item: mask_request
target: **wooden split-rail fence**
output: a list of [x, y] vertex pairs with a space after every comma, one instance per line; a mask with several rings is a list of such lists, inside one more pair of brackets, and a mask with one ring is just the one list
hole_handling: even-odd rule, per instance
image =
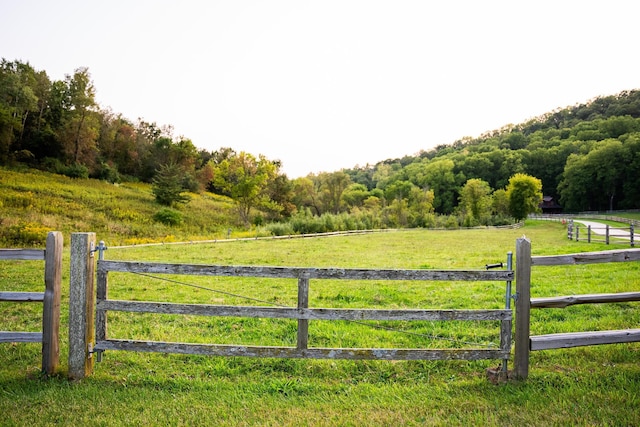
[[527, 379], [529, 372], [529, 357], [531, 351], [566, 348], [605, 344], [640, 342], [640, 329], [633, 329], [602, 331], [586, 331], [530, 336], [530, 309], [556, 309], [578, 304], [612, 303], [640, 301], [640, 292], [632, 292], [531, 298], [531, 282], [532, 266], [559, 266], [566, 265], [640, 261], [640, 249], [617, 250], [548, 256], [531, 256], [531, 243], [526, 237], [516, 241], [516, 304], [514, 375], [520, 379]]
[[572, 220], [570, 220], [567, 226], [567, 235], [568, 239], [578, 241], [585, 241], [589, 243], [596, 242], [604, 243], [608, 245], [614, 243], [622, 243], [634, 247], [636, 235], [635, 227], [632, 223], [628, 228], [611, 227], [607, 224], [597, 227], [590, 225], [581, 226]]
[[[498, 270], [392, 270], [217, 266], [106, 261], [102, 259], [96, 262], [96, 253], [102, 254], [103, 244], [96, 246], [95, 233], [73, 233], [71, 241], [69, 312], [69, 378], [81, 379], [92, 373], [96, 356], [107, 350], [123, 350], [230, 356], [405, 360], [500, 359], [505, 367], [510, 354], [512, 338], [512, 315], [510, 300], [515, 299], [514, 365], [512, 378], [527, 379], [529, 372], [529, 357], [531, 351], [591, 345], [636, 342], [640, 341], [640, 329], [577, 332], [531, 336], [530, 331], [530, 309], [562, 308], [576, 304], [608, 303], [640, 301], [640, 292], [531, 298], [531, 283], [532, 267], [598, 263], [640, 261], [640, 249], [633, 249], [546, 256], [531, 256], [531, 242], [524, 237], [516, 241], [516, 269]], [[308, 306], [310, 279], [448, 281], [503, 281], [507, 283], [506, 310], [398, 310], [313, 308]], [[108, 298], [108, 278], [110, 272], [155, 274], [291, 278], [297, 280], [298, 300], [296, 307], [247, 307], [112, 300]], [[491, 320], [500, 322], [500, 347], [496, 349], [384, 349], [316, 348], [309, 346], [308, 325], [312, 320], [452, 320]], [[110, 339], [107, 334], [107, 318], [110, 311], [217, 316], [252, 317], [298, 319], [296, 347], [269, 347], [205, 344], [174, 343]], [[0, 292], [0, 301], [40, 301], [44, 302], [43, 319], [43, 332], [0, 332], [0, 342], [42, 342], [43, 356], [43, 372], [52, 373], [58, 364], [59, 340], [60, 286], [62, 251], [62, 235], [56, 231], [48, 235], [46, 250], [0, 250], [0, 259], [45, 259], [45, 293]], [[511, 282], [515, 278], [516, 292], [511, 296]], [[97, 292], [94, 288], [97, 267]]]
[[62, 261], [63, 237], [61, 232], [49, 232], [46, 241], [46, 249], [0, 249], [0, 260], [44, 260], [44, 292], [28, 292], [0, 291], [0, 301], [20, 303], [37, 302], [43, 304], [42, 317], [42, 331], [38, 332], [14, 331], [0, 331], [0, 343], [22, 342], [29, 343], [42, 343], [42, 371], [48, 374], [54, 373], [59, 364], [59, 336], [61, 293]]

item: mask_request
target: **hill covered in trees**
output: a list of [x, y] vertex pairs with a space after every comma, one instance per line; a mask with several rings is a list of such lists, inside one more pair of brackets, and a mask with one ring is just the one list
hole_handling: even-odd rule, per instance
[[362, 221], [362, 226], [429, 226], [442, 221], [471, 225], [503, 222], [510, 214], [505, 196], [509, 180], [517, 174], [524, 174], [541, 180], [543, 194], [553, 197], [567, 211], [640, 208], [640, 91], [633, 90], [594, 99], [587, 103], [558, 109], [520, 124], [506, 126], [475, 138], [466, 138], [398, 159], [387, 159], [376, 164], [337, 171], [329, 171], [291, 180], [281, 172], [280, 161], [223, 147], [211, 152], [199, 148], [187, 137], [174, 138], [170, 127], [139, 119], [134, 122], [96, 103], [94, 86], [88, 69], [81, 67], [61, 81], [51, 81], [45, 71], [37, 71], [28, 63], [3, 59], [0, 65], [0, 165], [7, 167], [28, 167], [80, 178], [90, 177], [110, 182], [130, 181], [153, 182], [161, 170], [173, 170], [182, 190], [198, 193], [207, 191], [232, 198], [236, 203], [239, 224], [294, 223], [302, 218], [336, 216], [348, 216]]
[[[631, 90], [615, 95], [597, 98], [587, 103], [556, 110], [517, 125], [509, 125], [476, 138], [467, 138], [399, 159], [389, 159], [372, 166], [355, 168], [346, 171], [354, 182], [358, 182], [372, 188], [387, 180], [407, 180], [419, 186], [434, 179], [428, 176], [439, 175], [444, 182], [440, 183], [441, 188], [455, 188], [470, 178], [480, 178], [496, 189], [503, 188], [514, 173], [526, 173], [542, 180], [544, 194], [556, 198], [567, 211], [600, 210], [638, 208], [640, 203], [639, 167], [640, 109], [640, 90]], [[440, 203], [446, 212], [455, 203], [455, 191], [451, 191]], [[442, 169], [440, 174], [434, 169]]]

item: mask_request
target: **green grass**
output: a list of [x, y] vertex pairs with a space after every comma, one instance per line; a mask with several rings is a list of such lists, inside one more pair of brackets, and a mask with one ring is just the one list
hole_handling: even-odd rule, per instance
[[639, 220], [640, 220], [640, 212], [616, 212], [616, 214], [614, 215], [624, 218]]
[[[58, 375], [46, 379], [39, 374], [39, 346], [35, 344], [0, 344], [0, 425], [415, 425], [640, 425], [640, 347], [639, 343], [532, 352], [530, 379], [496, 386], [485, 378], [485, 369], [498, 366], [499, 361], [344, 361], [229, 358], [106, 351], [92, 376], [75, 384], [66, 380], [68, 284], [62, 297], [62, 366]], [[604, 244], [569, 241], [562, 224], [528, 220], [524, 228], [513, 230], [434, 231], [418, 230], [308, 239], [260, 240], [121, 248], [98, 230], [97, 238], [111, 247], [105, 254], [106, 259], [234, 265], [272, 265], [351, 268], [482, 269], [484, 265], [506, 260], [507, 251], [515, 251], [515, 240], [524, 234], [531, 240], [533, 256], [612, 249]], [[504, 283], [392, 282], [311, 281], [310, 307], [428, 308], [501, 308], [504, 303]], [[112, 314], [109, 318], [109, 337], [284, 346], [295, 343], [295, 322], [283, 320], [209, 318]], [[109, 277], [109, 298], [219, 304], [266, 305], [262, 302], [241, 299], [235, 294], [293, 307], [297, 301], [295, 280], [213, 278], [170, 276], [180, 282], [226, 292], [222, 293], [132, 274], [112, 273]], [[496, 341], [497, 326], [451, 322], [390, 323], [395, 328], [409, 329], [427, 336], [438, 335], [448, 340], [432, 340], [424, 336], [393, 333], [351, 322], [310, 322], [310, 345], [422, 347], [466, 346], [465, 342]], [[640, 287], [640, 262], [561, 267], [533, 267], [532, 297], [589, 293], [635, 291]], [[638, 302], [532, 311], [532, 334], [584, 330], [636, 328], [640, 322]], [[0, 271], [0, 289], [41, 290], [42, 263], [31, 261], [4, 262]], [[38, 329], [38, 304], [23, 305], [0, 303], [0, 329]], [[63, 283], [68, 283], [68, 252], [66, 248]]]
[[230, 224], [236, 215], [233, 203], [227, 198], [208, 193], [198, 194], [189, 194], [190, 200], [188, 204], [177, 207], [183, 219], [179, 226], [170, 226], [155, 220], [153, 216], [165, 208], [156, 203], [149, 185], [140, 183], [127, 183], [116, 185], [92, 179], [76, 179], [35, 170], [20, 172], [0, 168], [0, 245], [4, 247], [28, 247], [43, 246], [48, 231], [62, 231], [67, 242], [71, 232], [95, 232], [113, 244], [138, 244], [142, 243], [218, 239], [225, 237]]

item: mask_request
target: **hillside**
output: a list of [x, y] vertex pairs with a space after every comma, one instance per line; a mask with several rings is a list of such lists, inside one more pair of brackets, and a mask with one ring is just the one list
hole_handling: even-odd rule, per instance
[[[468, 179], [477, 178], [487, 182], [493, 190], [502, 189], [514, 173], [525, 173], [542, 180], [544, 194], [552, 197], [561, 204], [565, 211], [606, 210], [638, 208], [640, 201], [640, 186], [638, 181], [640, 160], [640, 90], [631, 90], [614, 95], [596, 98], [586, 103], [564, 108], [559, 108], [523, 123], [506, 125], [499, 129], [486, 132], [478, 138], [466, 138], [398, 159], [387, 159], [376, 164], [345, 170], [353, 182], [359, 183], [371, 189], [391, 185], [395, 182], [407, 181], [422, 187], [438, 188], [443, 194], [437, 195], [451, 212], [457, 203], [458, 190]], [[446, 173], [449, 177], [444, 183], [441, 177]]]
[[[93, 178], [113, 183], [130, 182], [151, 183], [163, 168], [173, 165], [179, 170], [179, 181], [185, 190], [202, 195], [204, 191], [230, 197], [242, 208], [237, 211], [243, 224], [287, 223], [301, 216], [343, 215], [367, 219], [365, 227], [424, 227], [436, 224], [435, 214], [453, 225], [496, 225], [487, 218], [499, 216], [504, 222], [502, 195], [510, 179], [517, 174], [525, 174], [540, 180], [544, 196], [550, 196], [567, 212], [637, 209], [640, 205], [640, 89], [596, 98], [586, 103], [554, 110], [521, 124], [509, 124], [475, 138], [466, 138], [430, 149], [434, 145], [428, 136], [424, 142], [425, 150], [415, 154], [341, 171], [329, 171], [291, 180], [283, 173], [281, 161], [223, 146], [212, 152], [197, 148], [191, 140], [183, 136], [174, 139], [171, 128], [139, 120], [134, 122], [98, 104], [95, 98], [95, 87], [88, 69], [82, 67], [63, 81], [51, 81], [46, 74], [23, 62], [2, 59], [0, 66], [0, 167], [38, 169], [75, 178]], [[461, 201], [465, 186], [471, 179], [483, 188], [494, 205], [481, 215], [471, 214]], [[210, 234], [212, 225], [196, 226], [186, 217], [182, 228], [197, 227], [186, 234]], [[140, 237], [138, 226], [128, 225], [121, 235]], [[157, 207], [140, 214], [146, 221]], [[196, 214], [195, 201], [189, 205], [189, 216]], [[152, 238], [159, 238], [170, 229], [151, 234]], [[366, 148], [365, 141], [354, 140], [353, 144]], [[17, 205], [32, 203], [20, 196]], [[109, 230], [108, 219], [104, 219], [102, 226]], [[391, 137], [387, 144], [398, 143]], [[214, 229], [222, 222], [214, 220]]]
[[205, 240], [226, 237], [229, 224], [233, 223], [235, 216], [234, 204], [228, 198], [207, 193], [197, 194], [189, 193], [190, 203], [177, 208], [182, 220], [180, 224], [169, 226], [153, 218], [155, 214], [165, 208], [156, 203], [149, 184], [139, 183], [111, 184], [100, 180], [73, 178], [35, 170], [15, 171], [0, 168], [0, 247], [43, 246], [48, 230], [62, 231], [68, 240], [71, 232], [96, 232], [99, 239], [107, 241], [110, 245], [125, 245], [152, 242], [163, 242], [193, 240]]

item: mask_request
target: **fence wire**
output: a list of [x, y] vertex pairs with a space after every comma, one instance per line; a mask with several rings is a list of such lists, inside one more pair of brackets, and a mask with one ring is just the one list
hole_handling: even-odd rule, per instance
[[[374, 329], [398, 333], [428, 339], [435, 341], [447, 341], [456, 344], [461, 344], [483, 348], [495, 348], [499, 347], [494, 342], [482, 343], [459, 340], [452, 338], [426, 334], [390, 327], [378, 324], [368, 323], [360, 321], [348, 319], [344, 319], [344, 321]], [[237, 294], [217, 289], [164, 277], [157, 276], [145, 273], [131, 272], [134, 274], [157, 280], [171, 283], [183, 286], [199, 289], [219, 294], [265, 304], [276, 307], [283, 308], [292, 308], [290, 306], [274, 302], [244, 295]], [[318, 318], [314, 320], [326, 320]]]

